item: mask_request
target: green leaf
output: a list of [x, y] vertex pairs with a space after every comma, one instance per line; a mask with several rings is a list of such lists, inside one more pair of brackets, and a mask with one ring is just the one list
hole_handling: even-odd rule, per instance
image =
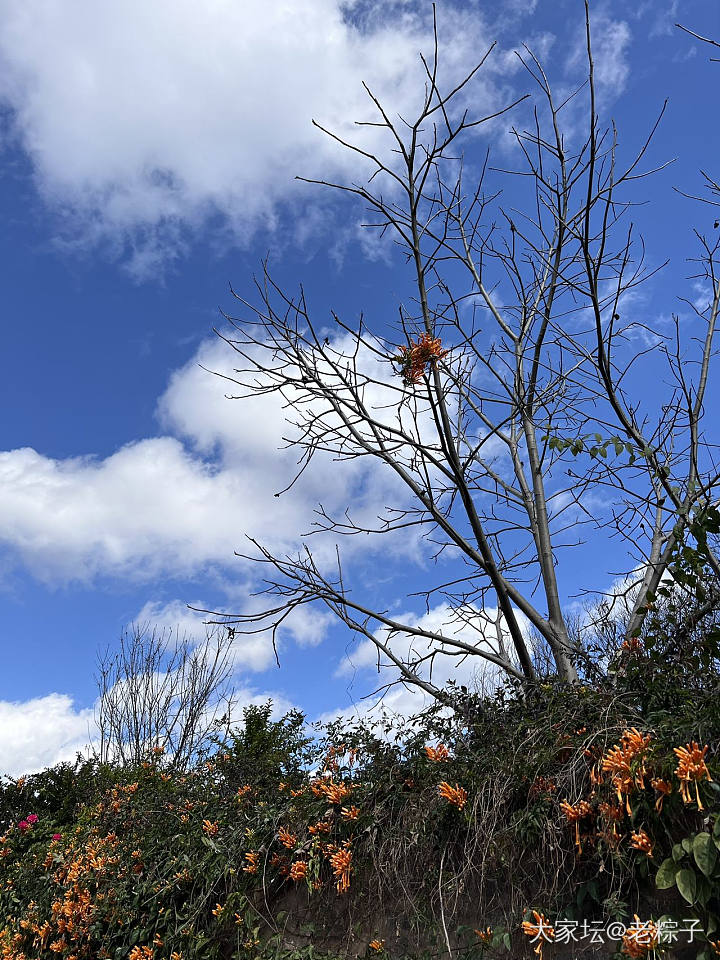
[[684, 851], [688, 854], [692, 852], [693, 838], [685, 837], [681, 842], [682, 847]]
[[718, 816], [715, 821], [713, 831], [713, 837], [720, 840], [720, 816]]
[[679, 891], [683, 898], [691, 905], [695, 902], [697, 889], [697, 878], [695, 872], [690, 868], [684, 868], [679, 870], [676, 876], [676, 883]]
[[511, 949], [511, 937], [509, 932], [506, 932], [503, 936], [503, 943], [508, 951]]
[[711, 876], [717, 860], [717, 850], [709, 833], [700, 833], [696, 835], [693, 844], [693, 856], [696, 864], [703, 874], [707, 877]]
[[673, 860], [677, 863], [681, 861], [685, 855], [685, 852], [681, 844], [678, 843], [673, 846], [672, 851], [672, 856]]
[[703, 876], [701, 876], [698, 881], [697, 894], [697, 901], [701, 906], [706, 907], [709, 900], [712, 894], [712, 889], [708, 880]]
[[656, 875], [656, 885], [658, 889], [668, 889], [674, 885], [676, 880], [676, 875], [679, 869], [677, 863], [671, 858], [667, 858], [661, 865]]

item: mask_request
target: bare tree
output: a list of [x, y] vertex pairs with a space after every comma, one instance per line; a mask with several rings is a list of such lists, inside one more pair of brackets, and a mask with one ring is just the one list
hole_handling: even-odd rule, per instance
[[138, 763], [148, 758], [154, 749], [160, 749], [175, 767], [184, 769], [210, 741], [211, 736], [227, 728], [232, 713], [233, 697], [230, 681], [233, 666], [231, 658], [232, 634], [227, 631], [218, 630], [209, 634], [204, 642], [194, 645], [169, 631], [150, 629], [148, 625], [134, 625], [122, 634], [118, 649], [100, 656], [96, 678], [99, 690], [96, 712], [96, 721], [99, 733], [98, 756], [102, 762]]
[[[372, 212], [370, 227], [393, 236], [404, 252], [414, 288], [393, 329], [353, 325], [333, 313], [331, 331], [312, 316], [303, 290], [291, 297], [275, 284], [265, 263], [254, 303], [235, 295], [249, 313], [227, 318], [233, 327], [223, 337], [241, 359], [233, 380], [238, 398], [277, 393], [284, 402], [302, 472], [317, 454], [343, 461], [372, 457], [395, 476], [403, 493], [369, 525], [352, 515], [332, 516], [320, 505], [311, 531], [350, 536], [363, 533], [419, 535], [435, 558], [451, 554], [463, 565], [421, 595], [448, 605], [448, 623], [440, 630], [402, 621], [356, 593], [338, 554], [337, 567], [330, 573], [307, 546], [298, 556], [281, 556], [254, 540], [255, 557], [265, 568], [266, 609], [227, 618], [242, 632], [274, 631], [295, 607], [320, 601], [354, 632], [371, 640], [404, 681], [442, 699], [443, 689], [431, 679], [437, 657], [478, 657], [524, 682], [536, 674], [529, 627], [546, 643], [558, 678], [574, 682], [580, 649], [570, 635], [561, 600], [561, 558], [577, 568], [579, 547], [619, 540], [633, 574], [628, 636], [636, 633], [694, 511], [716, 502], [719, 473], [716, 449], [705, 434], [705, 398], [711, 371], [719, 301], [718, 242], [697, 233], [699, 247], [692, 299], [682, 298], [701, 332], [685, 343], [678, 316], [668, 330], [634, 313], [633, 293], [652, 273], [630, 216], [636, 182], [651, 173], [642, 166], [664, 107], [636, 152], [623, 163], [616, 127], [603, 128], [598, 120], [589, 12], [586, 3], [587, 81], [558, 103], [541, 64], [527, 47], [517, 55], [536, 88], [529, 129], [511, 129], [522, 165], [511, 171], [491, 167], [487, 154], [471, 184], [462, 152], [463, 137], [519, 104], [474, 119], [466, 107], [474, 78], [493, 49], [449, 92], [439, 88], [437, 30], [433, 57], [422, 60], [426, 78], [423, 104], [413, 120], [394, 116], [366, 86], [375, 117], [359, 125], [384, 132], [390, 149], [375, 151], [314, 124], [369, 167], [366, 184], [306, 180], [359, 198]], [[505, 208], [500, 181], [514, 175], [523, 209]], [[653, 396], [632, 387], [640, 364], [659, 386]]]

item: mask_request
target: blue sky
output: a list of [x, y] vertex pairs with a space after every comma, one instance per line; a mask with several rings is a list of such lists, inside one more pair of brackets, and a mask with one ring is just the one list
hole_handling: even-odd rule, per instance
[[[220, 307], [232, 310], [228, 282], [243, 294], [267, 252], [280, 284], [304, 283], [318, 316], [364, 312], [381, 328], [405, 290], [401, 262], [359, 226], [362, 212], [293, 179], [295, 174], [351, 178], [360, 171], [310, 125], [313, 116], [337, 128], [367, 113], [360, 81], [366, 80], [399, 110], [413, 100], [420, 49], [429, 50], [429, 3], [319, 0], [190, 3], [186, 0], [107, 4], [53, 0], [0, 1], [0, 71], [3, 304], [0, 452], [0, 634], [4, 648], [0, 683], [0, 769], [19, 770], [69, 756], [86, 731], [95, 694], [93, 672], [97, 650], [115, 642], [123, 625], [137, 619], [198, 630], [186, 603], [233, 610], [256, 584], [257, 571], [232, 556], [248, 532], [293, 546], [320, 496], [340, 507], [351, 496], [369, 504], [384, 497], [383, 479], [371, 474], [317, 474], [281, 501], [271, 495], [291, 469], [278, 409], [226, 401], [222, 382], [199, 368], [230, 369], [233, 358], [212, 333]], [[653, 165], [676, 157], [674, 165], [638, 186], [637, 220], [646, 234], [650, 263], [672, 262], [646, 289], [636, 308], [667, 317], [685, 294], [693, 226], [709, 230], [711, 214], [672, 189], [699, 190], [699, 169], [716, 163], [720, 141], [716, 122], [718, 70], [699, 43], [674, 28], [677, 19], [703, 34], [720, 36], [719, 8], [707, 0], [649, 0], [633, 5], [592, 1], [601, 111], [618, 122], [622, 147], [639, 145], [666, 97], [670, 104], [651, 151]], [[530, 87], [511, 52], [524, 41], [540, 54], [552, 82], [567, 88], [582, 75], [582, 8], [578, 0], [521, 0], [495, 5], [441, 1], [437, 9], [452, 77], [497, 38], [498, 46], [474, 92], [480, 106], [508, 101]], [[372, 689], [376, 678], [361, 655], [352, 671], [342, 662], [353, 644], [345, 632], [319, 618], [296, 623], [283, 639], [279, 672], [265, 641], [238, 649], [237, 684], [245, 696], [296, 704], [313, 716], [346, 708]], [[352, 562], [365, 589], [388, 604], [429, 571], [399, 549], [378, 564], [378, 546], [352, 547]], [[603, 590], [623, 568], [623, 558], [596, 550], [563, 586], [568, 599], [581, 584]], [[505, 165], [513, 159], [505, 119], [469, 146], [490, 147]]]

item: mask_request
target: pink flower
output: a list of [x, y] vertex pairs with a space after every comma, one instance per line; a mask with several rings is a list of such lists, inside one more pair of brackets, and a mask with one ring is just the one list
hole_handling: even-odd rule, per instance
[[29, 829], [31, 825], [25, 820], [23, 820], [18, 823], [18, 829], [22, 831], [23, 832]]
[[57, 841], [61, 839], [62, 838], [62, 834], [58, 833], [56, 833], [52, 835], [52, 840]]
[[27, 819], [27, 823], [32, 824], [30, 825], [35, 824], [38, 820], [38, 816], [35, 814], [31, 814], [25, 819]]

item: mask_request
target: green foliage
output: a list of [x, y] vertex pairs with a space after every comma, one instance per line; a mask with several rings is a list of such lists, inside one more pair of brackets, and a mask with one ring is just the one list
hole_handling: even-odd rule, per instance
[[661, 864], [655, 876], [656, 887], [660, 890], [677, 890], [681, 898], [691, 909], [692, 917], [698, 920], [707, 939], [713, 938], [720, 926], [720, 855], [720, 815], [715, 814], [714, 824], [708, 819], [707, 828], [687, 835], [680, 842], [673, 845], [671, 853]]
[[231, 732], [225, 741], [216, 742], [221, 758], [223, 773], [222, 787], [233, 792], [240, 786], [248, 783], [261, 790], [268, 790], [282, 780], [297, 785], [312, 753], [308, 749], [312, 743], [312, 737], [307, 735], [304, 715], [299, 711], [292, 711], [277, 721], [272, 720], [272, 705], [268, 703], [261, 705], [251, 705], [243, 710], [243, 726]]
[[[696, 917], [709, 942], [720, 925], [720, 733], [718, 636], [701, 617], [688, 632], [687, 612], [704, 605], [714, 589], [707, 562], [707, 538], [720, 532], [720, 515], [710, 510], [693, 518], [688, 539], [678, 542], [671, 573], [678, 590], [662, 587], [635, 648], [618, 651], [608, 682], [571, 686], [547, 680], [523, 688], [509, 684], [489, 698], [449, 686], [451, 709], [437, 705], [413, 720], [342, 722], [311, 728], [297, 711], [275, 721], [270, 705], [248, 707], [242, 725], [223, 739], [185, 775], [158, 751], [138, 766], [119, 766], [79, 760], [0, 787], [0, 955], [5, 960], [226, 960], [336, 960], [351, 953], [395, 960], [436, 956], [451, 942], [458, 957], [519, 956], [528, 945], [519, 927], [533, 913], [578, 920], [627, 919], [653, 905], [668, 918]], [[680, 756], [692, 756], [695, 767], [682, 774]]]
[[[481, 700], [459, 692], [455, 714], [437, 707], [404, 725], [389, 720], [308, 728], [296, 712], [274, 721], [269, 706], [248, 708], [243, 724], [187, 775], [178, 774], [161, 754], [134, 769], [77, 762], [4, 786], [0, 794], [5, 829], [0, 842], [0, 942], [7, 958], [132, 958], [224, 960], [229, 957], [333, 960], [339, 940], [368, 956], [419, 958], [442, 950], [441, 910], [459, 957], [500, 956], [527, 946], [518, 926], [529, 910], [579, 920], [633, 916], [657, 889], [677, 917], [692, 911], [709, 935], [719, 911], [720, 819], [714, 750], [707, 756], [714, 780], [697, 784], [704, 811], [682, 799], [675, 785], [659, 811], [650, 777], [674, 778], [674, 747], [690, 742], [697, 728], [688, 720], [684, 728], [660, 710], [645, 727], [651, 743], [642, 762], [634, 760], [630, 815], [624, 812], [615, 843], [600, 812], [602, 803], [615, 803], [615, 787], [608, 778], [593, 787], [589, 777], [623, 731], [638, 722], [615, 692], [541, 684], [521, 697], [509, 691]], [[586, 796], [593, 812], [579, 823], [580, 852], [560, 801], [574, 802]], [[351, 851], [348, 892], [337, 890], [341, 879], [330, 857], [342, 849]], [[642, 829], [653, 839], [653, 857], [631, 846], [631, 835]], [[720, 741], [720, 720], [705, 730], [712, 744]], [[448, 800], [456, 786], [467, 793], [467, 803]], [[64, 916], [73, 918], [73, 937], [57, 925]], [[303, 875], [292, 880], [289, 868], [304, 863]], [[37, 819], [28, 828], [18, 828], [32, 813]]]
[[607, 459], [610, 447], [617, 457], [626, 452], [629, 456], [628, 465], [634, 464], [638, 456], [645, 458], [651, 456], [653, 452], [652, 448], [640, 448], [616, 435], [606, 438], [598, 433], [592, 433], [570, 437], [565, 437], [548, 433], [542, 437], [543, 442], [547, 444], [548, 448], [561, 454], [568, 450], [575, 458], [581, 453], [585, 453], [594, 459]]
[[660, 585], [655, 596], [649, 596], [642, 626], [635, 631], [636, 650], [620, 651], [611, 665], [609, 675], [616, 687], [631, 698], [642, 716], [663, 723], [690, 721], [694, 716], [696, 731], [713, 724], [717, 708], [714, 695], [720, 683], [720, 586], [709, 563], [708, 538], [720, 534], [720, 512], [712, 506], [696, 513], [685, 532], [678, 536], [666, 579]]

